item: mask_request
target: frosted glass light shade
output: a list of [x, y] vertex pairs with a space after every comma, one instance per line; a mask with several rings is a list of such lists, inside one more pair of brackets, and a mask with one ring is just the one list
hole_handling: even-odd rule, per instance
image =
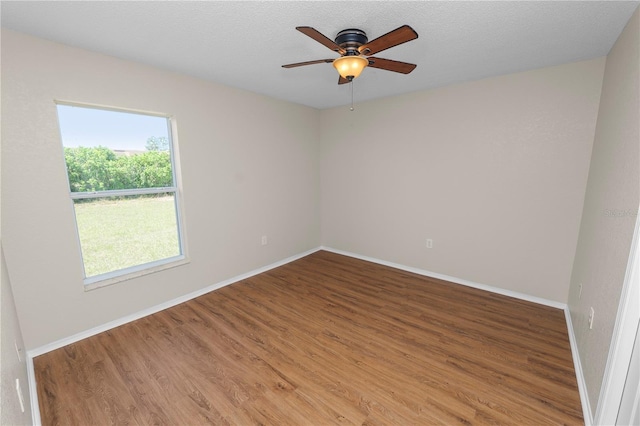
[[333, 65], [342, 77], [348, 79], [351, 77], [351, 79], [356, 78], [360, 75], [362, 71], [369, 63], [367, 59], [361, 56], [354, 56], [343, 56], [334, 60]]

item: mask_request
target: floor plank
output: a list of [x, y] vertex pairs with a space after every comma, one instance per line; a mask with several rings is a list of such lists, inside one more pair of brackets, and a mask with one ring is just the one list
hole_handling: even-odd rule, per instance
[[418, 275], [332, 253], [322, 251], [160, 312], [34, 358], [42, 425], [132, 424], [299, 425], [518, 424], [584, 424], [563, 311]]

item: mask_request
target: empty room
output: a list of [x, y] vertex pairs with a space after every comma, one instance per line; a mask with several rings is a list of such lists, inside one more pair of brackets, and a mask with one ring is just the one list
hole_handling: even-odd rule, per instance
[[640, 252], [638, 248], [640, 193], [640, 1], [295, 1], [1, 1], [1, 269], [0, 425], [166, 424], [171, 425], [430, 425], [434, 424], [575, 425], [639, 425]]

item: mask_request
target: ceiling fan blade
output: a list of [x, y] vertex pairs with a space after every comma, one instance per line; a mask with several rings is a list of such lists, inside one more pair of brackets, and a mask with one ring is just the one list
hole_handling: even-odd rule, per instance
[[369, 67], [381, 69], [400, 73], [405, 74], [409, 74], [415, 69], [417, 65], [409, 63], [381, 58], [370, 57], [366, 59], [370, 60], [369, 61]]
[[360, 53], [366, 55], [372, 55], [387, 49], [412, 40], [418, 38], [418, 34], [408, 25], [404, 25], [388, 33], [383, 35], [364, 45], [359, 48]]
[[317, 60], [302, 62], [283, 65], [281, 66], [284, 68], [292, 68], [302, 66], [315, 64], [322, 63], [331, 63], [335, 60], [331, 59], [320, 59], [322, 60]]
[[341, 85], [341, 84], [345, 84], [350, 82], [349, 80], [341, 76], [339, 76], [338, 84]]
[[343, 49], [332, 40], [327, 37], [315, 29], [311, 27], [305, 26], [296, 27], [297, 30], [308, 36], [327, 47], [333, 51], [340, 53], [341, 55], [345, 53], [345, 50]]

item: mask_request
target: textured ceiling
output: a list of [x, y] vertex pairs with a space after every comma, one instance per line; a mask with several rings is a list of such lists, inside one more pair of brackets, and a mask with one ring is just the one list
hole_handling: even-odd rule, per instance
[[335, 53], [295, 30], [295, 26], [312, 26], [333, 40], [340, 30], [354, 27], [364, 30], [371, 40], [404, 24], [412, 26], [419, 35], [418, 39], [379, 53], [378, 57], [416, 63], [417, 67], [413, 73], [404, 75], [368, 67], [353, 85], [357, 102], [497, 75], [588, 59], [606, 55], [638, 5], [639, 1], [512, 1], [494, 2], [474, 1], [422, 2], [388, 1], [369, 2], [361, 1], [260, 1], [209, 1], [197, 2], [175, 1], [53, 1], [37, 2], [1, 1], [1, 26], [66, 44], [139, 62], [321, 109], [350, 103], [351, 85], [337, 85], [338, 74], [329, 63], [283, 70], [281, 64], [337, 57]]

